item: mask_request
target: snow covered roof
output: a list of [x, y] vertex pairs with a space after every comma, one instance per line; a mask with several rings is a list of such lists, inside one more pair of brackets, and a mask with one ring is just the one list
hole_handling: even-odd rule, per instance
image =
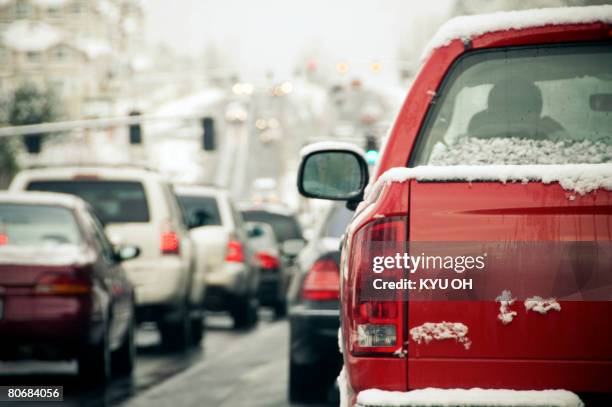
[[23, 52], [35, 52], [45, 50], [61, 42], [65, 35], [59, 30], [48, 24], [41, 22], [35, 22], [27, 20], [17, 20], [9, 25], [3, 34], [2, 42], [6, 47]]
[[40, 7], [60, 7], [65, 5], [68, 1], [69, 0], [32, 0], [32, 2], [36, 5]]
[[112, 50], [109, 44], [105, 41], [93, 39], [78, 39], [74, 41], [74, 46], [78, 49], [85, 53], [90, 59], [94, 59], [100, 56], [105, 55], [112, 53]]
[[111, 21], [115, 22], [120, 19], [120, 11], [116, 5], [111, 2], [107, 0], [101, 0], [96, 3], [96, 8], [102, 15], [106, 17]]
[[422, 61], [429, 57], [435, 49], [447, 45], [452, 41], [458, 39], [467, 40], [491, 32], [519, 29], [549, 25], [592, 23], [597, 22], [612, 23], [612, 5], [603, 5], [599, 6], [550, 8], [503, 12], [456, 17], [446, 22], [436, 33], [425, 48], [421, 57]]

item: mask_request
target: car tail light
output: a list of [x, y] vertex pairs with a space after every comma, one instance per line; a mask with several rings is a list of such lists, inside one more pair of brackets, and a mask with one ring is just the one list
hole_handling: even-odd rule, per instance
[[91, 281], [87, 278], [65, 273], [46, 273], [38, 279], [34, 288], [34, 293], [41, 295], [70, 295], [89, 294], [91, 291]]
[[338, 265], [334, 259], [327, 257], [316, 261], [308, 272], [304, 280], [302, 291], [302, 298], [305, 300], [312, 300], [316, 301], [325, 300], [334, 300], [339, 298], [340, 288], [340, 283]]
[[[394, 256], [399, 250], [404, 248], [407, 238], [406, 230], [407, 226], [406, 218], [401, 217], [395, 217], [368, 223], [355, 234], [352, 240], [348, 293], [349, 307], [349, 318], [350, 348], [353, 354], [385, 354], [390, 356], [404, 345], [404, 304], [401, 293], [381, 293], [380, 297], [371, 293], [364, 295], [363, 288], [371, 286], [371, 279], [381, 277], [372, 275], [372, 260], [374, 256]], [[386, 270], [384, 277], [388, 279], [401, 277], [402, 269]]]
[[169, 222], [162, 226], [162, 231], [160, 239], [160, 250], [163, 255], [172, 255], [179, 254], [180, 250], [180, 240], [178, 234], [172, 229]]
[[8, 235], [4, 233], [0, 233], [0, 246], [8, 245], [9, 240]]
[[280, 264], [278, 257], [268, 253], [264, 252], [256, 252], [255, 256], [258, 266], [264, 269], [277, 269]]
[[227, 244], [227, 248], [225, 262], [236, 262], [240, 263], [244, 262], [244, 252], [242, 242], [231, 237]]

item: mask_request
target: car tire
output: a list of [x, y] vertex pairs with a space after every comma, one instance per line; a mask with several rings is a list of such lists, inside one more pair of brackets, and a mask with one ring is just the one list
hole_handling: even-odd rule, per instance
[[135, 322], [133, 318], [129, 323], [129, 324], [126, 330], [125, 337], [120, 347], [111, 354], [112, 372], [115, 374], [126, 376], [130, 375], [134, 369], [136, 357], [135, 330]]
[[274, 308], [275, 319], [280, 319], [284, 318], [287, 314], [287, 305], [285, 301], [281, 300], [280, 300], [275, 303]]
[[232, 315], [234, 322], [234, 327], [237, 329], [246, 329], [254, 326], [257, 322], [258, 317], [257, 312], [257, 302], [252, 296], [243, 297], [237, 298], [234, 304], [234, 308], [232, 311]]
[[323, 402], [327, 399], [329, 388], [327, 381], [323, 379], [323, 375], [317, 365], [301, 365], [290, 361], [289, 372], [289, 401], [292, 403], [300, 403]]
[[189, 348], [192, 339], [191, 326], [191, 320], [187, 306], [183, 306], [180, 311], [180, 315], [178, 321], [168, 322], [162, 322], [158, 325], [160, 333], [162, 345], [165, 348], [170, 350], [183, 351]]
[[193, 317], [191, 321], [191, 340], [193, 345], [197, 346], [202, 340], [204, 336], [205, 324], [205, 318], [203, 314], [198, 313], [198, 317]]
[[111, 379], [111, 353], [110, 351], [108, 326], [105, 324], [101, 341], [94, 345], [86, 346], [81, 352], [78, 358], [78, 372], [80, 380], [89, 385], [105, 384]]

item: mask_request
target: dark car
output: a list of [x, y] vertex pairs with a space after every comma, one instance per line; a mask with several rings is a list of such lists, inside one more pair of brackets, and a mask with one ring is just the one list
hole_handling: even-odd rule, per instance
[[288, 291], [290, 332], [289, 398], [291, 402], [324, 401], [328, 395], [342, 366], [342, 358], [338, 348], [339, 312], [339, 271], [340, 253], [339, 248], [340, 240], [353, 214], [342, 204], [334, 204], [326, 213], [317, 227], [313, 238], [298, 256], [295, 267], [297, 268]]
[[242, 209], [243, 218], [248, 222], [255, 222], [270, 225], [280, 249], [280, 256], [276, 256], [274, 252], [259, 251], [255, 259], [256, 263], [261, 270], [261, 278], [258, 293], [258, 297], [261, 305], [273, 307], [278, 318], [286, 314], [286, 296], [291, 276], [289, 268], [293, 261], [305, 244], [301, 227], [294, 213], [282, 207], [271, 205], [266, 205]]
[[0, 193], [0, 336], [2, 344], [0, 348], [0, 360], [15, 360], [26, 358], [49, 360], [78, 359], [79, 376], [89, 382], [105, 382], [112, 373], [128, 374], [132, 371], [135, 360], [134, 332], [135, 326], [134, 291], [121, 265], [122, 261], [139, 255], [139, 249], [133, 246], [122, 246], [117, 252], [107, 240], [102, 226], [90, 207], [79, 198], [63, 194], [26, 192], [22, 193]]

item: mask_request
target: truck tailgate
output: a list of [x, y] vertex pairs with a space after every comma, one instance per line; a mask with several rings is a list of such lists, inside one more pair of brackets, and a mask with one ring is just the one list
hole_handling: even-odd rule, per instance
[[[612, 317], [612, 297], [602, 298], [600, 294], [598, 298], [578, 301], [559, 301], [560, 311], [552, 310], [544, 314], [527, 310], [521, 297], [509, 308], [517, 314], [505, 325], [499, 318], [501, 304], [491, 297], [466, 300], [409, 301], [408, 306], [408, 330], [426, 323], [459, 322], [467, 326], [470, 346], [451, 340], [434, 340], [427, 343], [411, 342], [408, 348], [408, 373], [409, 387], [446, 387], [445, 383], [460, 384], [464, 387], [547, 388], [566, 388], [576, 391], [612, 391]], [[609, 248], [612, 237], [612, 192], [601, 190], [582, 196], [566, 192], [557, 184], [545, 185], [537, 182], [505, 184], [490, 182], [410, 182], [409, 238], [411, 242], [486, 242], [500, 242], [516, 255], [516, 247], [527, 242], [564, 245], [579, 242], [588, 249], [597, 246]], [[577, 278], [597, 261], [610, 265], [610, 258], [596, 258], [610, 255], [609, 250], [591, 250], [586, 261], [578, 265]], [[560, 263], [553, 252], [543, 254], [540, 270], [530, 270], [553, 278]]]

